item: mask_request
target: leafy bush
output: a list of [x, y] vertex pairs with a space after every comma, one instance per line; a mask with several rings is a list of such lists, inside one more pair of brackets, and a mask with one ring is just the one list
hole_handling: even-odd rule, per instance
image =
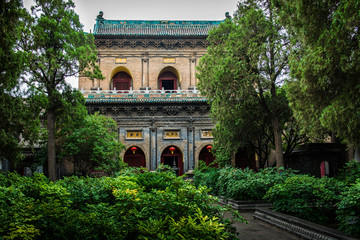
[[194, 171], [194, 182], [195, 186], [207, 186], [210, 190], [212, 194], [218, 195], [218, 189], [216, 186], [219, 176], [219, 169], [209, 166], [208, 167], [204, 161], [199, 161], [199, 165], [198, 166]]
[[237, 200], [261, 200], [270, 187], [276, 184], [284, 182], [287, 178], [295, 175], [293, 170], [284, 170], [280, 172], [275, 168], [268, 168], [260, 170], [260, 172], [256, 172], [248, 168], [246, 169], [239, 169], [228, 166], [222, 169], [216, 169], [200, 165], [194, 172], [195, 174], [195, 182], [197, 186], [204, 185], [212, 189], [212, 193]]
[[274, 210], [289, 214], [318, 223], [325, 223], [334, 220], [334, 207], [339, 200], [339, 196], [344, 186], [344, 184], [334, 179], [325, 177], [320, 179], [304, 175], [300, 175], [289, 178], [283, 183], [275, 185], [269, 189], [264, 198], [272, 202]]
[[6, 175], [1, 175], [0, 196], [0, 227], [0, 235], [7, 239], [59, 239], [59, 234], [62, 225], [59, 224], [66, 215], [67, 211], [72, 202], [68, 199], [69, 194], [64, 188], [48, 181], [43, 175], [37, 174], [33, 177], [22, 177], [13, 173]]
[[352, 185], [343, 192], [340, 197], [340, 201], [337, 206], [337, 220], [339, 220], [339, 229], [346, 233], [354, 235], [360, 237], [360, 182], [360, 178], [358, 178], [356, 183]]
[[357, 181], [356, 180], [360, 178], [360, 163], [354, 160], [347, 163], [346, 164], [343, 168], [339, 170], [339, 174], [336, 177], [337, 179], [346, 183], [347, 184], [353, 184]]
[[[215, 204], [215, 198], [209, 195], [206, 187], [202, 186], [198, 188], [169, 171], [159, 172], [142, 172], [130, 171], [125, 175], [121, 175], [115, 178], [104, 177], [100, 178], [78, 177], [69, 177], [54, 183], [50, 182], [42, 175], [36, 175], [30, 178], [12, 174], [6, 176], [0, 175], [0, 238], [9, 239], [127, 239], [199, 239], [232, 239], [235, 235], [230, 221], [221, 217], [224, 210]], [[158, 226], [161, 230], [155, 234], [152, 229]]]
[[219, 222], [217, 217], [210, 218], [202, 213], [199, 209], [193, 216], [182, 217], [177, 221], [170, 217], [166, 217], [163, 219], [158, 219], [158, 220], [150, 218], [146, 220], [139, 223], [139, 239], [156, 240], [161, 239], [165, 239], [169, 240], [174, 239], [208, 239], [219, 240], [228, 239], [231, 235], [225, 231], [225, 225]]

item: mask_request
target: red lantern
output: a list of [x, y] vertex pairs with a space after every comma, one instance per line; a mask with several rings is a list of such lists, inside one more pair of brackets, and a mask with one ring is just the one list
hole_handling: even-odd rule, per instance
[[176, 150], [175, 147], [171, 146], [173, 147], [170, 147], [169, 149], [171, 152], [172, 155], [175, 150]]
[[137, 149], [135, 146], [131, 148], [131, 150], [133, 153], [134, 155], [135, 153], [137, 150]]
[[210, 153], [212, 148], [212, 147], [213, 146], [209, 145], [206, 147], [209, 151]]

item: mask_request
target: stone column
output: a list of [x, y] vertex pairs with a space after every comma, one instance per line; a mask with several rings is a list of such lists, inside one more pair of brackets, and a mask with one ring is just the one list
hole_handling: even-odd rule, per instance
[[149, 159], [150, 169], [151, 171], [156, 170], [157, 166], [157, 128], [153, 126], [150, 129], [150, 145], [149, 143], [150, 151], [150, 161]]
[[195, 157], [195, 153], [194, 149], [195, 143], [195, 134], [194, 130], [193, 123], [194, 120], [191, 117], [189, 121], [190, 123], [188, 127], [188, 166], [187, 171], [192, 170], [194, 169]]

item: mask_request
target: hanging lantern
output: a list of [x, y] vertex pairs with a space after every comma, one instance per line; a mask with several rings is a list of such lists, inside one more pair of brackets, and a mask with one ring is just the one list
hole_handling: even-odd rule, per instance
[[135, 153], [137, 150], [137, 149], [135, 146], [131, 148], [131, 150], [133, 153], [134, 155]]
[[172, 147], [169, 148], [169, 149], [171, 152], [172, 155], [176, 149], [174, 149], [176, 148], [172, 146]]
[[209, 145], [206, 147], [209, 151], [210, 153], [212, 148], [212, 147], [213, 146]]

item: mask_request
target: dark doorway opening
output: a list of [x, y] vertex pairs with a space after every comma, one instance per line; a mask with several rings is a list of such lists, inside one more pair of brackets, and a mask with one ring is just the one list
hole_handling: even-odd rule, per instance
[[173, 146], [168, 146], [163, 152], [161, 156], [161, 163], [165, 165], [170, 166], [175, 172], [177, 176], [180, 176], [184, 174], [183, 158], [181, 153], [179, 149], [177, 148], [174, 149], [176, 150], [170, 151], [170, 148]]
[[176, 90], [177, 88], [177, 83], [178, 79], [176, 75], [174, 73], [170, 72], [165, 72], [161, 74], [158, 79], [159, 81], [159, 87], [160, 89], [164, 88], [164, 90]]
[[129, 167], [146, 167], [146, 164], [144, 152], [139, 148], [134, 152], [129, 148], [125, 153], [124, 158], [124, 162], [128, 164]]
[[162, 80], [162, 87], [160, 87], [165, 89], [163, 90], [174, 90], [174, 80]]

